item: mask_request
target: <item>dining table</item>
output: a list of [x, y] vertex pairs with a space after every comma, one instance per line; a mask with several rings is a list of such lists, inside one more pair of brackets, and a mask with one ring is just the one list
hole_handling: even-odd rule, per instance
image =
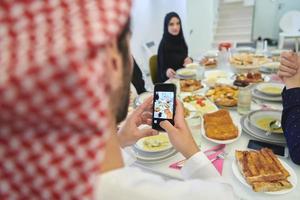
[[[253, 139], [257, 141], [257, 139], [243, 131], [240, 130], [241, 134], [239, 138], [235, 141], [231, 143], [225, 145], [224, 149], [226, 153], [223, 164], [222, 175], [223, 179], [231, 185], [236, 193], [241, 199], [250, 200], [300, 200], [300, 183], [296, 184], [295, 188], [291, 192], [284, 194], [271, 194], [260, 192], [254, 192], [251, 188], [246, 186], [240, 182], [234, 174], [232, 168], [233, 162], [235, 162], [235, 150], [250, 150], [247, 147], [249, 140]], [[171, 164], [175, 163], [184, 159], [183, 155], [179, 152], [174, 155], [164, 160], [158, 162], [150, 163], [142, 163], [137, 161], [132, 164], [133, 167], [137, 167], [150, 173], [153, 173], [161, 176], [167, 179], [174, 179], [183, 180], [180, 170], [176, 169], [170, 167]], [[213, 142], [206, 139], [201, 132], [201, 127], [197, 126], [190, 126], [191, 131], [194, 139], [199, 146], [202, 152], [209, 149], [217, 145], [217, 144]], [[278, 110], [282, 110], [282, 102], [278, 102], [258, 101], [253, 100], [251, 103], [251, 111], [258, 110], [262, 109], [267, 106], [269, 108]], [[243, 116], [238, 113], [236, 108], [228, 109], [233, 122], [241, 129], [240, 123]], [[281, 157], [280, 159], [286, 162], [294, 171], [296, 175], [299, 181], [300, 175], [300, 166], [293, 163], [290, 157], [285, 158]], [[228, 65], [222, 65], [224, 66], [219, 66], [215, 69], [205, 69], [205, 71], [216, 70], [220, 70], [226, 72], [234, 73], [232, 66]], [[131, 153], [129, 149], [127, 153]]]

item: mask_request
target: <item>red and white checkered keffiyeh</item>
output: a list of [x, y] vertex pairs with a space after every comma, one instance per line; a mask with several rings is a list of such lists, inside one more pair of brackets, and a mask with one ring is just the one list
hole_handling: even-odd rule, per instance
[[109, 87], [107, 79], [109, 72], [105, 68], [106, 46], [107, 42], [118, 35], [128, 19], [131, 4], [129, 0], [0, 0], [0, 199], [81, 199], [92, 199], [93, 193], [93, 180], [98, 173], [103, 159], [103, 148], [108, 132], [108, 103]]

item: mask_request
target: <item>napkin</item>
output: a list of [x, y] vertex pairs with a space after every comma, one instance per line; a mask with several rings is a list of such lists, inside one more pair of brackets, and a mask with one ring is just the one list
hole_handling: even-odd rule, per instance
[[220, 159], [216, 159], [216, 158], [219, 154], [224, 153], [225, 144], [220, 144], [216, 146], [215, 146], [210, 149], [206, 150], [204, 153], [208, 158], [210, 160], [215, 160], [212, 163], [220, 174], [221, 175], [222, 175], [222, 171], [223, 167], [224, 159], [218, 158]]
[[[212, 163], [220, 174], [221, 176], [222, 174], [222, 172], [224, 159], [218, 158], [220, 159], [216, 159], [216, 157], [220, 154], [224, 152], [225, 144], [220, 144], [218, 145], [213, 147], [205, 151], [204, 150], [204, 154], [208, 157], [209, 160], [215, 160]], [[183, 160], [176, 162], [170, 165], [169, 167], [175, 169], [181, 169], [185, 161], [186, 160]]]

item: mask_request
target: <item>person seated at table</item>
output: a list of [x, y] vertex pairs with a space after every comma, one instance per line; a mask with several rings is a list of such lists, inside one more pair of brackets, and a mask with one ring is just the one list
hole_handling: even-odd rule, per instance
[[279, 69], [278, 74], [284, 82], [286, 86], [282, 93], [283, 106], [282, 119], [282, 127], [284, 131], [284, 135], [285, 135], [289, 152], [291, 158], [294, 163], [300, 165], [300, 55], [292, 52], [285, 52], [281, 54], [281, 65]]
[[146, 92], [145, 86], [145, 82], [143, 78], [143, 75], [141, 70], [136, 62], [136, 61], [133, 57], [133, 64], [134, 62], [132, 77], [131, 81], [135, 88], [138, 94], [140, 94], [144, 92]]
[[[0, 199], [70, 199], [133, 200], [138, 199], [149, 200], [162, 199], [169, 200], [186, 198], [190, 200], [207, 199], [236, 199], [231, 186], [223, 182], [215, 168], [195, 143], [183, 116], [183, 107], [178, 100], [174, 126], [166, 121], [160, 124], [168, 133], [173, 146], [188, 159], [182, 171], [186, 181], [166, 180], [159, 176], [145, 172], [133, 167], [125, 167], [119, 145], [124, 147], [133, 144], [142, 137], [157, 134], [157, 131], [150, 129], [137, 129], [140, 124], [151, 122], [149, 112], [152, 103], [150, 98], [128, 116], [117, 134], [117, 123], [124, 120], [127, 114], [132, 67], [129, 49], [129, 23], [125, 24], [130, 14], [130, 1], [122, 1], [122, 5], [117, 1], [110, 0], [109, 7], [106, 0], [71, 1], [60, 0], [58, 4], [50, 4], [37, 0], [27, 1], [7, 1], [0, 5], [0, 20], [5, 31], [0, 31], [0, 37], [6, 41], [0, 43], [1, 55], [7, 55], [1, 60], [0, 95], [0, 161]], [[17, 23], [27, 18], [26, 28], [18, 31]], [[82, 34], [76, 35], [72, 31], [67, 34], [69, 29], [79, 27], [83, 30]], [[56, 23], [45, 24], [44, 18], [52, 16]], [[50, 30], [57, 30], [50, 34], [42, 28], [46, 27]], [[31, 37], [19, 37], [24, 33]], [[116, 18], [106, 18], [109, 16], [120, 16]], [[53, 15], [59, 10], [61, 15]], [[64, 23], [67, 19], [71, 23]], [[35, 31], [30, 30], [35, 26]]]
[[192, 63], [192, 59], [188, 55], [188, 48], [184, 38], [181, 20], [178, 14], [174, 12], [170, 12], [165, 16], [164, 23], [164, 31], [162, 39], [159, 45], [158, 52], [158, 65], [157, 76], [159, 82], [164, 82], [170, 78], [174, 78], [176, 74], [176, 70], [181, 68], [187, 64]]
[[[107, 142], [105, 158], [101, 170], [102, 174], [96, 179], [101, 186], [98, 198], [105, 200], [116, 200], [121, 198], [130, 200], [135, 199], [152, 200], [161, 199], [168, 200], [188, 198], [189, 200], [208, 199], [219, 199], [226, 196], [226, 199], [237, 199], [232, 187], [222, 179], [216, 169], [202, 151], [197, 146], [188, 127], [184, 118], [184, 109], [181, 103], [177, 99], [175, 119], [175, 126], [171, 125], [168, 121], [164, 121], [160, 124], [166, 131], [174, 148], [184, 156], [187, 160], [181, 171], [185, 181], [171, 180], [167, 180], [157, 175], [143, 171], [135, 167], [125, 166], [121, 156], [120, 146], [124, 148], [133, 145], [142, 137], [152, 135], [156, 135], [157, 131], [150, 128], [142, 129], [137, 128], [142, 124], [151, 124], [152, 97], [147, 100], [129, 115], [126, 119], [128, 103], [128, 90], [129, 80], [126, 78], [131, 76], [130, 64], [128, 62], [128, 43], [121, 48], [113, 48], [109, 51], [120, 56], [119, 61], [115, 63], [114, 59], [108, 59], [108, 63], [107, 67], [110, 68], [113, 85], [111, 97], [112, 112], [117, 118], [111, 118], [111, 121], [114, 125], [111, 136]], [[124, 120], [116, 136], [116, 124]], [[128, 27], [122, 32], [128, 34]], [[109, 46], [114, 47], [117, 45], [110, 45]]]

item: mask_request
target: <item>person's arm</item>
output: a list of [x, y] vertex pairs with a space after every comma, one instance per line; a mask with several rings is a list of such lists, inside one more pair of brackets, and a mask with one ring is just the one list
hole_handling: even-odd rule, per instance
[[283, 103], [282, 124], [288, 147], [291, 159], [293, 160], [293, 162], [300, 165], [300, 55], [293, 52], [283, 52], [281, 55], [281, 64], [279, 68], [278, 74], [284, 82], [286, 86], [282, 94]]
[[158, 81], [162, 83], [163, 82], [164, 82], [169, 78], [166, 75], [167, 69], [168, 69], [165, 59], [165, 52], [164, 48], [163, 43], [160, 43], [157, 56], [158, 56], [157, 59], [157, 73]]
[[132, 78], [132, 82], [137, 91], [138, 94], [140, 94], [144, 92], [146, 92], [145, 85], [145, 81], [143, 79], [143, 75], [141, 70], [137, 64], [135, 60], [136, 59], [132, 59], [134, 60], [134, 64]]
[[[95, 199], [108, 200], [116, 200], [120, 199], [125, 200], [139, 199], [148, 200], [162, 200], [187, 199], [191, 200], [208, 199], [224, 199], [225, 196], [227, 200], [238, 199], [235, 194], [232, 188], [228, 183], [213, 181], [209, 179], [198, 179], [191, 177], [187, 181], [171, 180], [165, 180], [160, 176], [144, 172], [137, 168], [128, 167], [112, 171], [97, 177], [95, 188], [96, 187]], [[198, 166], [199, 171], [207, 171], [206, 167], [202, 168]]]
[[286, 139], [289, 151], [290, 156], [293, 162], [299, 165], [300, 165], [300, 84], [299, 87], [294, 88], [290, 89], [284, 90], [282, 95], [283, 101], [283, 102], [282, 125]]

